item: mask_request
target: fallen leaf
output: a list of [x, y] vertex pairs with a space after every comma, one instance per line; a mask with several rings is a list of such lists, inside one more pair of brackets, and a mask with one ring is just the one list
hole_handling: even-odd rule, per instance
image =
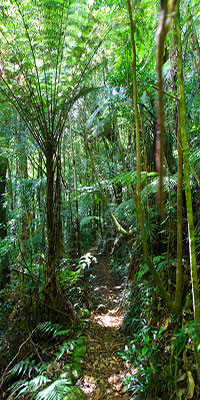
[[181, 375], [177, 380], [177, 382], [181, 382], [181, 381], [185, 380], [186, 376], [185, 372], [184, 374]]
[[116, 384], [116, 390], [119, 391], [120, 391], [123, 385], [122, 381], [121, 383]]

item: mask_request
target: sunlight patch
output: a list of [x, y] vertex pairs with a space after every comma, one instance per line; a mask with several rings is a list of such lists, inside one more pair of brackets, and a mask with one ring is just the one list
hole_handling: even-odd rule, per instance
[[113, 374], [115, 375], [113, 375], [108, 378], [108, 382], [112, 387], [114, 390], [118, 392], [119, 391], [122, 389], [123, 383], [121, 380], [122, 379], [121, 375]]
[[87, 395], [91, 395], [94, 391], [96, 388], [96, 383], [94, 377], [88, 376], [84, 376], [84, 379], [82, 384], [81, 385], [81, 390]]
[[120, 328], [120, 325], [121, 327], [123, 321], [123, 317], [121, 316], [112, 316], [108, 314], [102, 314], [98, 315], [95, 315], [93, 318], [98, 324], [104, 327], [109, 327]]

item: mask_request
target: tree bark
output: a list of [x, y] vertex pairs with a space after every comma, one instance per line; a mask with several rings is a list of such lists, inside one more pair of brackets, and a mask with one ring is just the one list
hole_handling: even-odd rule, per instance
[[[7, 158], [3, 156], [0, 156], [0, 239], [5, 239], [7, 235], [7, 224], [5, 202], [6, 180], [6, 174], [7, 170], [8, 162]], [[1, 255], [0, 262], [0, 268], [1, 274], [0, 287], [3, 288], [9, 281], [9, 270], [8, 255], [7, 253], [3, 255]]]
[[56, 246], [55, 223], [55, 219], [54, 196], [54, 154], [52, 143], [48, 141], [47, 145], [46, 162], [47, 184], [46, 198], [47, 232], [47, 241], [48, 245], [47, 250], [47, 257], [46, 280], [46, 290], [47, 300], [50, 300], [52, 307], [56, 307], [57, 290], [56, 271], [55, 273], [56, 263]]
[[180, 127], [182, 139], [183, 154], [184, 172], [184, 181], [186, 197], [186, 202], [188, 225], [189, 247], [190, 259], [190, 263], [192, 286], [193, 307], [194, 313], [194, 321], [196, 325], [199, 335], [194, 341], [195, 350], [198, 373], [200, 381], [200, 353], [197, 349], [200, 343], [200, 303], [199, 286], [197, 270], [196, 252], [195, 243], [195, 233], [193, 217], [192, 196], [190, 182], [189, 150], [188, 137], [187, 133], [186, 120], [186, 107], [185, 103], [184, 80], [183, 74], [182, 55], [181, 30], [180, 21], [179, 2], [178, 0], [175, 17], [176, 29], [177, 53], [177, 67], [178, 79], [179, 101], [179, 107]]
[[135, 46], [134, 29], [131, 4], [130, 0], [127, 0], [128, 9], [129, 15], [130, 26], [131, 38], [133, 57], [132, 65], [133, 81], [133, 89], [134, 111], [135, 118], [136, 138], [136, 146], [137, 168], [137, 176], [136, 191], [138, 199], [140, 202], [141, 190], [141, 162], [140, 141], [140, 133], [139, 120], [139, 116], [137, 98], [137, 90], [136, 69], [136, 50]]
[[77, 253], [78, 257], [80, 257], [80, 227], [79, 216], [79, 212], [78, 193], [77, 176], [76, 161], [75, 156], [73, 139], [72, 132], [71, 123], [70, 125], [70, 134], [71, 144], [72, 156], [74, 175], [74, 188], [75, 194], [76, 212], [76, 235]]

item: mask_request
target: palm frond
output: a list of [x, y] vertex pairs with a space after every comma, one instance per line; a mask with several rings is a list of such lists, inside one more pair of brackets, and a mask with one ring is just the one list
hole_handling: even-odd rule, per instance
[[132, 213], [136, 210], [135, 203], [133, 198], [130, 199], [126, 201], [123, 201], [115, 210], [115, 215], [116, 215], [120, 216], [121, 214], [123, 215], [131, 212]]
[[[150, 195], [156, 195], [158, 186], [158, 178], [157, 178], [153, 180], [142, 190], [141, 197], [141, 198], [143, 202], [146, 198], [147, 194]], [[168, 178], [169, 177], [164, 177], [163, 182], [163, 190], [166, 192], [170, 191], [168, 190], [173, 191], [177, 186], [177, 177], [175, 176], [171, 177], [170, 178], [170, 182]]]

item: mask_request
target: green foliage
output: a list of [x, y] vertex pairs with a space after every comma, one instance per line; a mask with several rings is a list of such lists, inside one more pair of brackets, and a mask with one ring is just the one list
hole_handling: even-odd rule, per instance
[[[191, 341], [197, 339], [200, 327], [192, 322], [193, 312], [189, 305], [180, 316], [185, 319], [181, 330], [176, 322], [172, 332], [160, 334], [158, 327], [167, 311], [155, 288], [147, 266], [144, 261], [136, 209], [133, 198], [136, 182], [135, 122], [132, 100], [132, 51], [126, 1], [107, 1], [21, 0], [3, 0], [0, 7], [1, 70], [0, 75], [0, 153], [8, 159], [5, 194], [1, 198], [6, 216], [6, 236], [0, 242], [0, 259], [8, 258], [8, 284], [1, 293], [1, 335], [7, 338], [1, 348], [8, 358], [3, 362], [8, 364], [27, 329], [35, 329], [34, 335], [44, 343], [46, 338], [56, 344], [53, 354], [54, 361], [59, 364], [80, 351], [81, 345], [76, 339], [70, 337], [72, 330], [50, 322], [37, 323], [49, 319], [50, 305], [44, 300], [50, 284], [47, 276], [48, 262], [48, 238], [46, 219], [46, 155], [49, 148], [55, 149], [53, 175], [54, 229], [58, 221], [59, 206], [61, 210], [61, 229], [63, 233], [60, 253], [55, 261], [55, 273], [59, 294], [73, 305], [81, 318], [89, 315], [88, 299], [92, 286], [92, 256], [86, 254], [77, 261], [75, 241], [77, 210], [80, 224], [80, 241], [82, 253], [92, 246], [96, 240], [112, 254], [114, 275], [119, 273], [128, 288], [123, 294], [123, 304], [125, 308], [124, 329], [130, 334], [137, 333], [125, 354], [138, 369], [137, 377], [129, 379], [135, 395], [144, 398], [149, 391], [151, 399], [163, 396], [157, 392], [156, 380], [162, 368], [163, 373], [158, 381], [162, 390], [171, 391], [174, 397], [185, 358], [188, 351], [190, 368], [193, 360]], [[163, 72], [165, 99], [165, 156], [171, 157], [172, 168], [164, 158], [164, 215], [159, 215], [157, 205], [157, 191], [158, 181], [155, 164], [157, 119], [156, 112], [156, 38], [158, 2], [145, 0], [132, 2], [135, 34], [138, 96], [138, 110], [140, 118], [142, 185], [141, 198], [146, 236], [151, 260], [173, 299], [176, 280], [176, 271], [177, 173], [167, 173], [168, 169], [175, 171], [177, 166], [177, 82], [175, 56], [177, 52], [170, 31], [165, 48]], [[200, 258], [199, 187], [200, 158], [199, 129], [199, 59], [198, 48], [199, 30], [198, 0], [181, 2], [181, 15], [185, 88], [190, 151], [190, 177], [196, 234], [197, 262]], [[30, 357], [12, 367], [11, 374], [22, 379], [15, 394], [41, 399], [60, 399], [64, 394], [64, 381], [56, 372], [53, 380], [44, 360], [43, 367]], [[97, 175], [110, 208], [123, 227], [132, 227], [133, 237], [117, 247], [116, 235], [104, 199], [97, 183]], [[70, 148], [68, 114], [72, 104], [70, 119], [74, 143], [78, 190], [78, 211], [76, 207], [73, 185], [73, 168]], [[185, 199], [183, 205], [183, 262], [185, 268], [189, 259]], [[183, 278], [183, 305], [186, 293], [191, 298], [188, 273]], [[86, 148], [86, 142], [90, 144], [95, 164], [93, 169]], [[127, 283], [130, 259], [133, 275], [131, 284]], [[37, 342], [36, 349], [29, 350], [44, 355], [44, 351]], [[61, 158], [60, 175], [57, 168], [58, 154]], [[13, 111], [8, 99], [19, 112]], [[160, 358], [162, 350], [167, 359]], [[12, 345], [15, 334], [16, 346]], [[57, 184], [60, 178], [62, 188]], [[121, 141], [120, 149], [117, 133]], [[166, 338], [166, 347], [162, 344]]]
[[99, 218], [96, 216], [89, 216], [85, 217], [81, 220], [80, 225], [80, 227], [82, 227], [86, 225], [91, 223], [92, 222], [99, 221]]
[[[13, 376], [16, 382], [12, 387], [12, 395], [14, 399], [23, 398], [38, 400], [61, 400], [68, 390], [70, 390], [72, 384], [71, 375], [72, 375], [74, 383], [78, 378], [78, 371], [80, 372], [79, 364], [69, 363], [70, 369], [68, 374], [60, 373], [65, 370], [63, 362], [66, 358], [75, 360], [76, 361], [82, 359], [86, 353], [86, 349], [84, 345], [85, 341], [85, 337], [80, 337], [76, 339], [69, 339], [59, 346], [58, 351], [54, 351], [54, 358], [50, 363], [44, 362], [37, 363], [34, 359], [30, 358], [21, 361], [12, 368], [8, 373], [7, 378]], [[62, 335], [68, 336], [70, 331], [71, 330], [63, 330], [62, 327], [57, 324], [51, 324], [51, 322], [46, 322], [38, 325], [38, 330], [44, 335], [51, 335], [54, 340], [60, 339]], [[20, 379], [17, 381], [17, 376]]]
[[73, 350], [75, 346], [76, 341], [72, 340], [68, 340], [68, 341], [62, 344], [63, 345], [59, 347], [59, 351], [57, 352], [56, 353], [56, 357], [55, 361], [58, 361], [62, 358], [64, 354], [67, 354], [72, 353]]
[[131, 364], [131, 366], [134, 361], [134, 367], [136, 368], [136, 372], [127, 379], [127, 387], [135, 396], [136, 392], [139, 396], [139, 398], [145, 397], [147, 393], [153, 397], [158, 395], [157, 390], [159, 389], [155, 387], [156, 376], [157, 376], [160, 365], [160, 359], [161, 355], [159, 350], [158, 343], [162, 334], [163, 330], [157, 331], [152, 331], [147, 327], [143, 326], [142, 330], [137, 334], [133, 334], [134, 339], [131, 341], [129, 346], [125, 346], [125, 351], [121, 354], [123, 358], [127, 362]]
[[[154, 178], [142, 191], [142, 193], [141, 194], [143, 202], [145, 200], [147, 195], [149, 196], [156, 195], [157, 191], [158, 182], [158, 178]], [[168, 192], [169, 190], [173, 193], [177, 186], [177, 175], [170, 177], [170, 182], [168, 177], [164, 177], [163, 182], [163, 188], [165, 192]]]
[[129, 289], [126, 296], [126, 307], [127, 307], [123, 324], [123, 328], [128, 334], [132, 335], [133, 332], [137, 332], [143, 329], [147, 322], [154, 318], [154, 311], [156, 314], [156, 308], [154, 304], [154, 300], [156, 295], [156, 291], [155, 288], [149, 280], [149, 273], [148, 269], [146, 265], [145, 265], [135, 274], [133, 283], [129, 285]]
[[65, 379], [59, 379], [49, 385], [44, 389], [40, 390], [40, 388], [52, 381], [51, 380], [42, 375], [43, 376], [38, 376], [27, 382], [19, 383], [15, 388], [12, 393], [13, 393], [15, 400], [21, 396], [24, 398], [29, 398], [37, 400], [62, 400], [64, 395], [66, 394], [69, 389], [70, 380]]
[[39, 372], [41, 372], [41, 370], [44, 366], [44, 364], [41, 369], [41, 366], [41, 365], [36, 364], [35, 360], [33, 360], [30, 358], [21, 361], [12, 368], [9, 372], [9, 374], [14, 375], [22, 376], [26, 375], [29, 377], [31, 377], [32, 373]]
[[35, 398], [35, 400], [62, 400], [64, 395], [68, 392], [69, 388], [69, 381], [66, 379], [60, 379], [54, 382], [46, 388], [39, 392]]
[[52, 322], [50, 321], [46, 321], [42, 323], [41, 323], [37, 326], [37, 330], [38, 330], [41, 332], [42, 336], [51, 335], [54, 339], [56, 336], [67, 335], [70, 333], [70, 329], [64, 330], [60, 329], [62, 328], [62, 325], [56, 324], [52, 324]]

